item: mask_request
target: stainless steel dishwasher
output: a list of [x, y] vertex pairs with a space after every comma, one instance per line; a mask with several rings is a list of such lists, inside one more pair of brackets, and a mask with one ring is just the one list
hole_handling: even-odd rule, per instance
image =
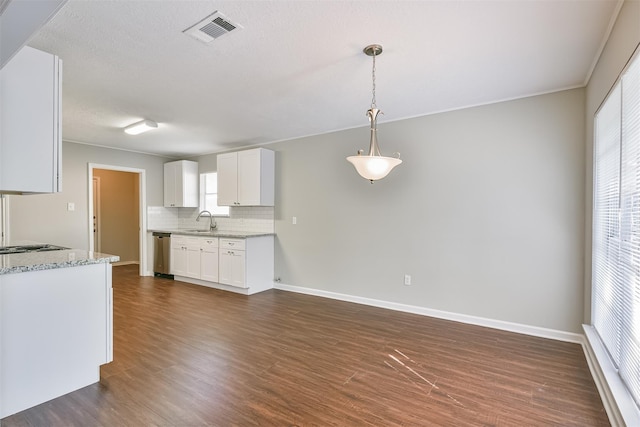
[[170, 258], [171, 242], [170, 233], [153, 232], [154, 248], [154, 276], [169, 278], [173, 279], [173, 275], [170, 274]]

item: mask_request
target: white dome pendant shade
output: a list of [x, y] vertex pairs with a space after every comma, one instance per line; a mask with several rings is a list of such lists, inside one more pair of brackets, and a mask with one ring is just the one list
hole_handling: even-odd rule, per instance
[[376, 127], [377, 116], [381, 111], [375, 107], [366, 111], [371, 123], [371, 132], [369, 152], [368, 155], [362, 155], [362, 150], [358, 150], [358, 155], [346, 157], [348, 161], [353, 164], [358, 174], [372, 183], [377, 180], [384, 178], [390, 173], [393, 168], [402, 163], [399, 158], [385, 157], [380, 155], [379, 148], [377, 142], [377, 125]]
[[371, 128], [370, 145], [368, 155], [362, 155], [363, 150], [358, 150], [358, 155], [346, 157], [348, 161], [353, 164], [358, 174], [372, 183], [387, 176], [393, 168], [402, 163], [398, 153], [398, 158], [386, 157], [380, 155], [377, 139], [377, 116], [382, 112], [376, 107], [375, 88], [375, 57], [382, 53], [382, 46], [373, 44], [364, 48], [364, 53], [373, 57], [372, 78], [373, 87], [372, 94], [373, 92], [371, 107], [367, 112]]

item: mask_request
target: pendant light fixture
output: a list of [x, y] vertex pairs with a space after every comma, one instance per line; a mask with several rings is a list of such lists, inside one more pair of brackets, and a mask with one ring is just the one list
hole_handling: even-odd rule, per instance
[[396, 153], [398, 158], [380, 156], [380, 153], [377, 140], [377, 115], [383, 112], [377, 108], [375, 91], [376, 89], [375, 72], [376, 70], [375, 65], [376, 57], [382, 53], [382, 45], [373, 44], [364, 48], [363, 51], [366, 55], [373, 57], [372, 78], [372, 98], [371, 107], [367, 112], [371, 127], [370, 132], [370, 145], [368, 155], [362, 155], [363, 150], [359, 150], [357, 155], [347, 157], [348, 161], [353, 164], [358, 174], [372, 183], [387, 176], [391, 170], [402, 162], [399, 158], [399, 153]]

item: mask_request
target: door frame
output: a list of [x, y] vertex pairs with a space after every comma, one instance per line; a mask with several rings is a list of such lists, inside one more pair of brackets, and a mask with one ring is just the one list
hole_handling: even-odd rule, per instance
[[135, 173], [138, 174], [139, 182], [139, 246], [140, 250], [139, 257], [140, 262], [139, 267], [139, 275], [144, 277], [147, 270], [147, 254], [148, 252], [146, 234], [147, 234], [146, 208], [146, 170], [137, 168], [126, 167], [114, 165], [108, 165], [92, 163], [88, 163], [88, 204], [89, 246], [90, 250], [94, 247], [93, 226], [93, 173], [94, 169], [101, 169], [115, 171]]
[[6, 195], [0, 193], [0, 246], [5, 246], [9, 239], [8, 215], [9, 211], [8, 206], [8, 199]]
[[94, 190], [93, 197], [94, 198], [92, 206], [95, 208], [92, 216], [94, 233], [94, 245], [92, 249], [97, 252], [101, 252], [101, 185], [101, 181], [99, 176], [94, 176], [92, 181]]

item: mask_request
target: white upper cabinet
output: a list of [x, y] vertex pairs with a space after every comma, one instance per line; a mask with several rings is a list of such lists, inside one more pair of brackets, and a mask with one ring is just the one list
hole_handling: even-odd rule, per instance
[[260, 148], [217, 155], [218, 191], [218, 204], [222, 206], [274, 206], [275, 170], [275, 153], [270, 150]]
[[217, 156], [217, 180], [218, 184], [217, 191], [217, 202], [219, 206], [237, 206], [237, 189], [238, 185], [237, 174], [237, 153], [231, 153], [221, 154]]
[[11, 193], [51, 193], [61, 191], [61, 96], [62, 62], [57, 56], [25, 46], [0, 70], [0, 192]]
[[198, 162], [182, 160], [164, 164], [164, 207], [199, 207], [198, 178]]

